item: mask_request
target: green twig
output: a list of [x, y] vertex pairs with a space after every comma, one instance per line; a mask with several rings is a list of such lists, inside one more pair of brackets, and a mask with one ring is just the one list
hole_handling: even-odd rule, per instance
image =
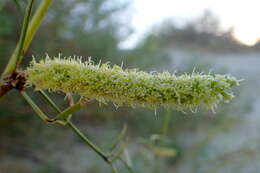
[[24, 23], [22, 29], [21, 39], [18, 41], [20, 42], [18, 48], [18, 53], [16, 58], [18, 59], [16, 59], [15, 70], [19, 64], [19, 62], [22, 58], [24, 55], [24, 49], [23, 51], [25, 39], [28, 32], [27, 33], [30, 18], [32, 10], [32, 8], [34, 0], [30, 0], [29, 3], [28, 7], [27, 7], [25, 19], [24, 18]]
[[[25, 91], [21, 92], [21, 93], [25, 99], [31, 106], [40, 118], [46, 122], [52, 123], [56, 123], [62, 125], [68, 125], [84, 142], [84, 143], [97, 153], [101, 158], [111, 166], [113, 173], [118, 173], [117, 169], [116, 168], [113, 164], [113, 162], [117, 160], [121, 160], [126, 167], [129, 171], [129, 172], [134, 173], [133, 169], [132, 168], [120, 155], [121, 154], [123, 150], [118, 152], [113, 159], [109, 159], [109, 156], [105, 153], [97, 146], [84, 135], [69, 119], [72, 114], [73, 113], [82, 107], [82, 102], [80, 101], [65, 110], [57, 115], [55, 119], [49, 119], [33, 101]], [[41, 93], [46, 101], [58, 112], [60, 112], [60, 110], [57, 106], [49, 97], [47, 97], [49, 96], [42, 91], [39, 93]], [[126, 125], [124, 125], [124, 127], [119, 136], [117, 140], [118, 141], [120, 141], [123, 136], [125, 135], [126, 131]], [[118, 143], [117, 141], [116, 146]]]
[[34, 102], [24, 90], [22, 93], [21, 91], [21, 93], [24, 98], [30, 105], [39, 117], [44, 121], [45, 121], [45, 122], [49, 120], [49, 119], [41, 110]]
[[27, 50], [40, 25], [44, 17], [47, 12], [53, 1], [54, 0], [42, 0], [33, 17], [29, 25], [28, 29], [28, 33], [25, 40], [24, 48], [23, 48], [25, 52]]
[[74, 124], [70, 121], [68, 121], [68, 126], [83, 140], [85, 144], [95, 151], [104, 161], [110, 164], [111, 164], [107, 155], [98, 147], [87, 138]]
[[118, 173], [118, 171], [114, 164], [112, 162], [110, 165], [113, 173]]
[[[72, 128], [75, 133], [92, 149], [99, 155], [110, 165], [113, 172], [114, 173], [118, 173], [117, 169], [114, 165], [113, 162], [117, 160], [122, 152], [120, 151], [113, 160], [109, 160], [105, 153], [103, 152], [80, 131], [71, 121], [67, 119], [69, 115], [70, 115], [80, 108], [81, 107], [80, 105], [81, 103], [79, 102], [66, 109], [65, 111], [61, 112], [57, 105], [52, 101], [44, 91], [40, 90], [40, 93], [47, 102], [59, 113], [57, 116], [58, 119], [57, 119], [53, 121], [62, 120], [66, 120], [67, 124], [63, 124], [66, 125], [67, 125], [71, 128]], [[117, 140], [117, 141], [121, 139], [124, 135], [126, 132], [127, 127], [124, 125], [123, 129], [120, 134]]]
[[11, 58], [8, 63], [3, 73], [3, 75], [5, 75], [13, 72], [14, 71], [19, 60], [23, 51], [24, 44], [26, 36], [28, 29], [29, 22], [31, 13], [32, 11], [32, 7], [34, 0], [30, 0], [27, 6], [23, 22], [21, 33], [18, 43], [13, 53]]
[[[66, 121], [68, 126], [73, 129], [73, 130], [84, 142], [100, 156], [101, 156], [103, 160], [104, 160], [110, 165], [113, 172], [114, 173], [118, 173], [117, 169], [113, 163], [115, 161], [119, 159], [122, 159], [123, 162], [126, 162], [120, 156], [123, 151], [123, 148], [116, 154], [112, 160], [109, 160], [108, 156], [103, 152], [81, 132], [69, 119], [68, 121], [68, 117], [77, 110], [81, 108], [81, 104], [82, 104], [80, 101], [77, 103], [66, 109], [65, 111], [61, 112], [60, 110], [54, 102], [49, 98], [47, 94], [40, 90], [40, 93], [44, 98], [56, 111], [60, 113], [56, 116], [56, 120], [53, 121], [61, 120]], [[115, 143], [112, 148], [113, 149], [118, 145], [119, 141], [123, 138], [126, 133], [127, 129], [127, 127], [128, 126], [124, 125], [122, 130]], [[131, 166], [127, 163], [124, 164], [127, 164], [127, 168], [128, 170], [132, 170]], [[129, 171], [132, 173], [133, 173], [133, 171]]]
[[125, 135], [127, 130], [127, 126], [125, 123], [121, 132], [117, 138], [115, 142], [111, 147], [110, 150], [114, 150]]
[[[30, 23], [26, 32], [26, 36], [24, 40], [24, 42], [22, 46], [22, 52], [26, 52], [32, 40], [42, 21], [45, 15], [53, 1], [54, 0], [42, 0], [33, 17]], [[17, 62], [19, 65], [20, 61], [21, 63], [22, 57], [17, 56], [19, 51], [19, 43], [20, 43], [19, 41], [7, 65], [2, 75], [10, 73], [15, 69]], [[34, 0], [30, 0], [32, 1]]]
[[135, 172], [131, 166], [120, 156], [119, 159], [125, 166], [128, 170], [130, 173], [135, 173]]
[[36, 104], [24, 90], [23, 92], [21, 92], [22, 95], [25, 99], [30, 105], [36, 113], [44, 122], [49, 123], [55, 123], [61, 125], [65, 125], [67, 124], [63, 121], [51, 119], [47, 116], [45, 114]]
[[112, 155], [113, 157], [111, 160], [111, 162], [113, 162], [119, 159], [119, 158], [124, 151], [124, 149], [122, 146], [117, 153]]
[[44, 91], [40, 90], [39, 91], [40, 95], [42, 95], [44, 99], [48, 102], [57, 113], [61, 113], [62, 112], [58, 107], [49, 97]]
[[[82, 133], [71, 121], [68, 121], [68, 125], [83, 141], [92, 149], [106, 161], [106, 162], [110, 164], [110, 162], [108, 158], [104, 152], [103, 152]], [[50, 121], [50, 120], [41, 110], [34, 102], [24, 90], [23, 92], [21, 92], [22, 95], [25, 99], [30, 105], [34, 110], [40, 118], [46, 122]], [[74, 112], [71, 110], [74, 110], [73, 106], [70, 107], [58, 115], [57, 117], [65, 118], [65, 115], [69, 115]], [[77, 105], [79, 104], [74, 104]], [[72, 109], [70, 109], [71, 107]]]

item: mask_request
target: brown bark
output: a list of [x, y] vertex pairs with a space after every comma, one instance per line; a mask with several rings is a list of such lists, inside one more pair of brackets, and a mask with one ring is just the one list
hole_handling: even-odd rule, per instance
[[13, 87], [11, 85], [3, 84], [5, 85], [1, 85], [0, 88], [0, 97], [4, 96], [4, 95], [10, 91]]

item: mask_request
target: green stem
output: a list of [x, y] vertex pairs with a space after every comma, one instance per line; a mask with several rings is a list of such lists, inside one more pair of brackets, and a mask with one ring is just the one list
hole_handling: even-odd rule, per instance
[[45, 122], [49, 120], [49, 119], [41, 110], [34, 102], [24, 90], [22, 93], [21, 91], [21, 93], [24, 98], [30, 105], [39, 117], [44, 121], [45, 121]]
[[117, 169], [113, 163], [110, 164], [110, 165], [113, 173], [118, 173]]
[[[117, 169], [116, 168], [113, 164], [113, 163], [108, 160], [108, 158], [105, 153], [104, 153], [92, 142], [67, 118], [70, 116], [77, 110], [81, 108], [81, 103], [79, 102], [66, 109], [65, 111], [61, 112], [60, 110], [54, 102], [48, 96], [44, 91], [40, 90], [40, 93], [49, 104], [59, 113], [56, 118], [56, 120], [64, 120], [66, 121], [68, 126], [73, 129], [73, 130], [84, 142], [107, 162], [111, 166], [113, 173], [118, 173]], [[123, 131], [127, 130], [126, 129], [126, 127], [124, 125]]]
[[121, 149], [115, 154], [114, 153], [112, 160], [111, 158], [111, 162], [117, 161], [119, 158], [120, 156], [121, 158], [121, 155], [123, 152], [124, 151], [123, 148], [119, 148]]
[[[24, 40], [24, 44], [22, 46], [22, 51], [25, 52], [26, 52], [32, 40], [42, 21], [45, 15], [53, 1], [54, 0], [42, 0], [33, 17], [30, 23], [26, 32], [26, 36]], [[17, 62], [18, 64], [21, 62], [22, 58], [21, 56], [19, 57], [17, 57], [19, 50], [19, 42], [15, 49], [2, 75], [10, 73], [15, 69]]]
[[47, 12], [53, 1], [54, 0], [42, 0], [32, 19], [29, 25], [28, 29], [28, 33], [26, 37], [24, 47], [24, 51], [28, 51], [27, 50], [40, 25], [44, 17]]
[[[112, 164], [109, 160], [109, 159], [104, 152], [88, 139], [70, 120], [68, 120], [68, 116], [69, 116], [77, 110], [81, 108], [81, 102], [78, 102], [64, 111], [59, 114], [58, 115], [56, 119], [59, 120], [65, 120], [67, 121], [67, 125], [81, 138], [84, 142], [100, 156], [101, 156], [104, 161], [110, 164]], [[33, 101], [25, 91], [21, 92], [22, 95], [25, 99], [31, 106], [40, 118], [46, 122], [46, 121], [48, 122], [50, 120], [41, 110]], [[46, 94], [44, 95], [48, 97], [44, 98], [46, 99], [56, 106]], [[56, 120], [52, 121], [55, 122]]]
[[92, 149], [106, 162], [110, 164], [111, 164], [108, 157], [107, 156], [103, 151], [88, 139], [74, 124], [70, 121], [69, 120], [68, 125], [83, 141], [84, 141], [87, 146], [88, 146]]
[[135, 172], [131, 166], [120, 156], [119, 159], [125, 166], [128, 170], [130, 173], [135, 173]]
[[18, 43], [13, 53], [11, 58], [8, 63], [3, 73], [3, 75], [11, 73], [15, 70], [17, 63], [19, 60], [23, 51], [24, 44], [26, 36], [29, 23], [30, 15], [32, 11], [32, 7], [34, 0], [30, 0], [27, 6], [23, 22], [21, 33]]
[[61, 113], [62, 112], [58, 107], [50, 98], [44, 91], [40, 90], [39, 91], [40, 95], [42, 95], [45, 100], [50, 104], [57, 113]]
[[126, 134], [127, 128], [127, 126], [128, 125], [124, 124], [123, 128], [119, 135], [112, 146], [111, 147], [110, 149], [111, 151], [115, 149], [119, 143]]
[[[120, 151], [113, 160], [110, 160], [108, 156], [97, 146], [84, 135], [69, 119], [72, 114], [73, 113], [77, 110], [81, 108], [82, 103], [80, 102], [77, 103], [68, 108], [64, 111], [57, 115], [56, 119], [52, 120], [47, 117], [41, 110], [33, 101], [25, 91], [21, 92], [22, 95], [25, 99], [31, 106], [40, 118], [46, 122], [51, 122], [55, 123], [55, 122], [61, 125], [68, 125], [85, 143], [88, 146], [93, 150], [106, 162], [110, 165], [113, 172], [114, 173], [118, 173], [117, 169], [114, 165], [113, 162], [117, 160], [118, 159], [122, 161], [129, 171], [129, 172], [134, 173], [133, 169], [131, 167], [125, 160], [120, 157], [121, 152]], [[40, 90], [40, 93], [49, 104], [58, 112], [60, 112], [60, 110], [54, 102], [49, 98], [47, 94]], [[126, 127], [124, 124], [124, 127], [121, 133], [118, 138], [121, 139], [124, 135], [126, 131]], [[66, 123], [62, 122], [66, 120]], [[62, 120], [61, 121], [61, 122], [58, 121]]]

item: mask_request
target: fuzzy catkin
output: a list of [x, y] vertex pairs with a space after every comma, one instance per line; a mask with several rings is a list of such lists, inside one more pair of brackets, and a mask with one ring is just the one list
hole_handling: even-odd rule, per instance
[[91, 99], [95, 99], [101, 102], [112, 102], [117, 105], [138, 106], [152, 108], [157, 108], [161, 106], [168, 107], [172, 107], [179, 110], [192, 109], [202, 106], [208, 108], [214, 108], [221, 100], [225, 101], [229, 101], [233, 98], [233, 94], [229, 90], [231, 88], [240, 84], [236, 78], [225, 75], [213, 75], [193, 73], [191, 75], [185, 74], [177, 76], [168, 72], [150, 74], [136, 69], [127, 69], [123, 70], [120, 66], [115, 65], [111, 67], [108, 63], [95, 65], [93, 61], [89, 60], [83, 63], [79, 58], [73, 58], [61, 59], [60, 57], [52, 58], [47, 57], [39, 62], [32, 60], [30, 67], [26, 69], [27, 81], [27, 85], [34, 85], [36, 89], [47, 89], [53, 91], [61, 91], [65, 93], [74, 93]]

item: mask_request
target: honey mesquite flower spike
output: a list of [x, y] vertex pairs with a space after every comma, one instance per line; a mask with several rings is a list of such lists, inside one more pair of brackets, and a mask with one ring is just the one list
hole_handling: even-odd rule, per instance
[[194, 73], [177, 76], [168, 72], [150, 74], [136, 69], [127, 69], [123, 70], [122, 67], [115, 65], [111, 67], [108, 63], [95, 65], [91, 59], [83, 63], [80, 58], [73, 58], [61, 59], [61, 56], [52, 58], [47, 57], [43, 60], [37, 62], [33, 60], [29, 68], [27, 68], [25, 72], [27, 76], [27, 85], [31, 86], [32, 84], [37, 89], [47, 89], [53, 91], [61, 91], [65, 93], [74, 93], [91, 99], [95, 99], [103, 103], [112, 102], [116, 105], [126, 105], [134, 107], [137, 106], [152, 108], [157, 108], [161, 106], [166, 107], [172, 107], [179, 110], [190, 109], [194, 109], [200, 106], [213, 109], [221, 100], [228, 102], [233, 98], [233, 94], [229, 90], [233, 87], [239, 85], [239, 81], [235, 78], [227, 75], [214, 75]]

